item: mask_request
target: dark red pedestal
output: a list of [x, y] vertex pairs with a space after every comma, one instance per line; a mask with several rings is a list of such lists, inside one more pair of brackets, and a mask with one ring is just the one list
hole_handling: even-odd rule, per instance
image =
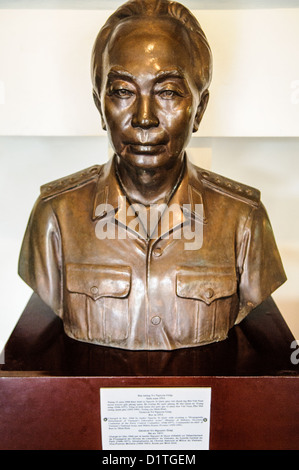
[[227, 340], [202, 347], [167, 352], [127, 351], [96, 346], [72, 340], [65, 335], [61, 320], [34, 294], [22, 315], [5, 348], [5, 363], [0, 369], [1, 405], [0, 436], [0, 449], [49, 449], [62, 450], [101, 449], [100, 400], [100, 388], [107, 387], [212, 387], [210, 449], [299, 449], [299, 368], [291, 362], [291, 344], [294, 339], [271, 297], [257, 308], [239, 325], [232, 329]]

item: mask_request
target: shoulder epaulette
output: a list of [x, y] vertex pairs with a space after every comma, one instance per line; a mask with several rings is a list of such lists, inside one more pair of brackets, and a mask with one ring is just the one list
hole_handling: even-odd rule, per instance
[[207, 185], [219, 191], [230, 195], [233, 197], [246, 200], [254, 205], [258, 205], [260, 202], [260, 191], [255, 188], [238, 182], [210, 171], [200, 170], [200, 175], [203, 182]]
[[53, 181], [48, 183], [41, 186], [40, 191], [41, 198], [44, 199], [51, 197], [63, 192], [77, 187], [87, 182], [95, 177], [99, 174], [102, 167], [101, 165], [96, 165], [70, 175]]

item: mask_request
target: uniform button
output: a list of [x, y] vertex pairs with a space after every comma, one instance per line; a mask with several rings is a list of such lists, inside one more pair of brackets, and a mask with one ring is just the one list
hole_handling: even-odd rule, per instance
[[90, 292], [94, 295], [98, 293], [98, 287], [94, 286], [93, 285], [90, 289]]
[[155, 316], [151, 318], [151, 322], [153, 325], [157, 325], [161, 322], [161, 318], [159, 316]]
[[158, 247], [153, 250], [153, 254], [155, 257], [159, 257], [161, 256], [163, 251], [162, 252], [162, 248]]
[[211, 298], [212, 298], [214, 294], [214, 290], [211, 288], [210, 288], [206, 290], [205, 294], [206, 298], [210, 299]]

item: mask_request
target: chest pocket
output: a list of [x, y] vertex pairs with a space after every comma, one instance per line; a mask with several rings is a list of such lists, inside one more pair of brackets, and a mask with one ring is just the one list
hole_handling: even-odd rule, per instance
[[238, 312], [237, 278], [234, 268], [226, 267], [209, 268], [207, 267], [183, 268], [177, 273], [176, 280], [176, 293], [178, 297], [177, 308], [179, 334], [183, 337], [188, 337], [195, 343], [208, 343], [226, 338], [228, 330], [233, 324]]
[[123, 266], [107, 266], [88, 264], [68, 264], [66, 267], [66, 285], [67, 293], [66, 298], [67, 306], [64, 321], [68, 325], [69, 331], [75, 338], [102, 344], [120, 342], [128, 337], [130, 318], [129, 320], [128, 298], [131, 286], [131, 271], [129, 267]]

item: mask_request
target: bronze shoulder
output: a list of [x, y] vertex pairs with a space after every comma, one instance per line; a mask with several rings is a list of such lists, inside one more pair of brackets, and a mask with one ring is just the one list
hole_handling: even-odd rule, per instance
[[212, 172], [200, 169], [198, 177], [199, 176], [203, 183], [205, 185], [217, 191], [228, 195], [236, 199], [243, 200], [248, 203], [256, 206], [260, 204], [260, 199], [261, 195], [259, 190], [253, 187], [243, 184], [220, 175]]
[[59, 179], [53, 181], [48, 183], [41, 186], [40, 190], [40, 194], [42, 199], [46, 199], [57, 195], [61, 193], [69, 190], [74, 189], [88, 182], [99, 175], [102, 167], [101, 165], [95, 165], [83, 170]]

